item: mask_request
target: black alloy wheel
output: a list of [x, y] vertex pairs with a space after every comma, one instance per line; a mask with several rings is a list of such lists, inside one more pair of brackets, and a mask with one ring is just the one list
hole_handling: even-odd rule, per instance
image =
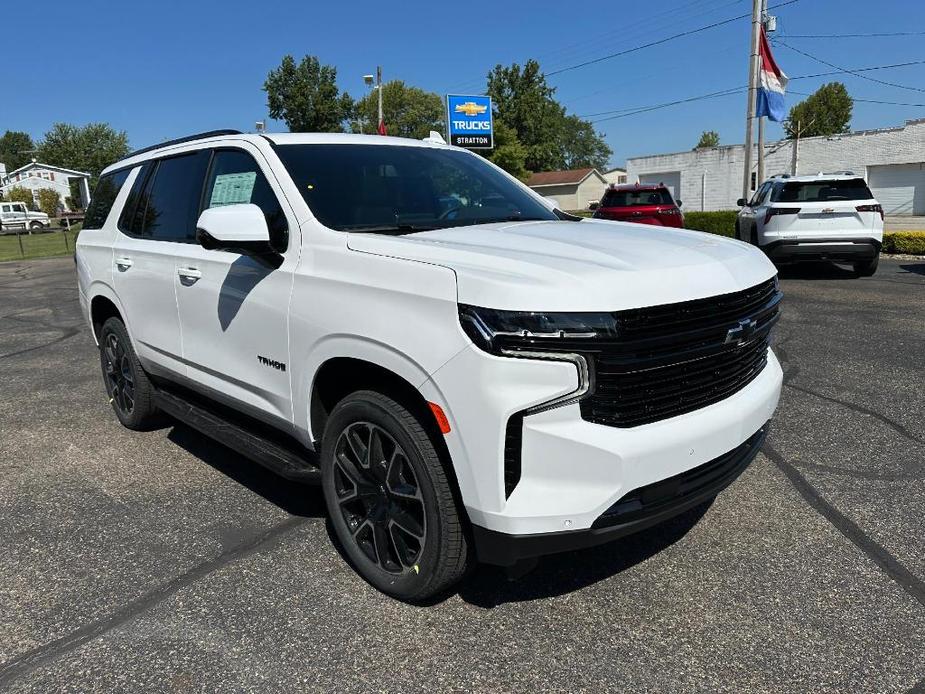
[[334, 452], [334, 487], [340, 512], [351, 534], [352, 539], [369, 560], [388, 573], [399, 574], [419, 571], [418, 562], [425, 547], [427, 526], [424, 502], [419, 482], [404, 450], [388, 432], [371, 422], [360, 421], [352, 424], [339, 435]]
[[106, 334], [105, 342], [103, 346], [104, 354], [104, 370], [107, 380], [107, 392], [112, 400], [114, 405], [123, 416], [130, 417], [134, 411], [135, 405], [135, 380], [130, 358], [119, 336], [113, 332]]

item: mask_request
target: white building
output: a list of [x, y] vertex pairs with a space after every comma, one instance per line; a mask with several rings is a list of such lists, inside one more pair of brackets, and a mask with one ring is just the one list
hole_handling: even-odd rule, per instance
[[55, 166], [38, 163], [34, 161], [11, 172], [5, 172], [5, 167], [0, 163], [0, 193], [7, 194], [11, 188], [20, 187], [31, 190], [36, 206], [38, 202], [38, 190], [43, 189], [52, 189], [59, 193], [62, 205], [66, 211], [73, 211], [67, 204], [67, 200], [71, 195], [71, 181], [76, 179], [79, 196], [79, 206], [84, 210], [88, 204], [90, 199], [89, 182], [90, 174]]
[[586, 210], [591, 202], [599, 201], [609, 182], [593, 167], [573, 170], [541, 172], [533, 174], [527, 182], [528, 186], [544, 197], [554, 198], [558, 203], [559, 208], [563, 210]]
[[602, 174], [606, 181], [613, 184], [623, 184], [627, 183], [627, 173], [626, 169], [617, 167], [607, 171]]
[[[887, 215], [925, 215], [925, 119], [917, 119], [898, 127], [853, 132], [837, 136], [804, 138], [799, 141], [796, 174], [850, 170], [865, 178]], [[628, 181], [647, 183], [664, 182], [672, 191], [675, 198], [684, 201], [684, 210], [707, 210], [736, 209], [736, 199], [741, 197], [745, 145], [731, 145], [660, 155], [631, 158], [627, 160]], [[767, 176], [782, 173], [793, 173], [794, 140], [765, 143], [765, 171]], [[753, 155], [753, 167], [757, 156], [757, 145]], [[757, 185], [752, 173], [752, 190]]]

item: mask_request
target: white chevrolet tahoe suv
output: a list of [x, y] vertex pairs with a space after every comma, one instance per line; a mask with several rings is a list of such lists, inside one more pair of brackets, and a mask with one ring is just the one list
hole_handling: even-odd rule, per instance
[[852, 264], [858, 276], [871, 276], [876, 272], [883, 238], [883, 211], [864, 180], [851, 172], [793, 177], [786, 175], [776, 176], [764, 182], [749, 201], [737, 200], [741, 208], [736, 223], [736, 237], [760, 247], [776, 264], [824, 260]]
[[571, 217], [475, 153], [438, 143], [376, 136], [316, 134], [245, 135], [218, 130], [135, 153], [104, 171], [80, 234], [76, 256], [81, 304], [99, 346], [103, 376], [116, 416], [129, 429], [154, 427], [159, 412], [169, 414], [290, 479], [321, 482], [332, 526], [349, 562], [370, 584], [397, 598], [417, 602], [451, 587], [476, 560], [505, 567], [515, 576], [529, 569], [541, 555], [596, 545], [652, 525], [711, 499], [737, 477], [757, 453], [777, 403], [783, 374], [769, 344], [781, 297], [773, 263], [747, 244], [706, 234]]

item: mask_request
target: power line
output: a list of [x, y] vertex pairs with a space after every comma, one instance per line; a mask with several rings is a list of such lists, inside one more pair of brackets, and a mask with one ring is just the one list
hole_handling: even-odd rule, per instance
[[[868, 99], [851, 96], [851, 100], [855, 102], [870, 103], [874, 104], [898, 106], [915, 107], [925, 107], [925, 103], [912, 103], [896, 102]], [[802, 92], [794, 91], [791, 90], [789, 93], [803, 96], [811, 96], [811, 94]]]
[[797, 38], [801, 39], [848, 38], [868, 38], [891, 37], [918, 36], [925, 35], [925, 31], [917, 32], [900, 32], [878, 33], [833, 34], [788, 34], [782, 38], [792, 39]]
[[925, 93], [925, 88], [914, 87], [880, 80], [866, 75], [858, 74], [862, 71], [849, 70], [824, 60], [802, 50], [793, 47], [782, 41], [777, 39], [775, 43], [820, 63], [839, 70], [846, 73], [854, 75], [866, 80], [888, 86], [919, 92]]
[[[552, 76], [598, 63], [666, 43], [673, 40], [725, 25], [743, 19], [751, 17], [751, 13], [748, 13], [716, 22], [679, 33], [654, 41], [570, 66], [545, 73], [546, 77]], [[768, 7], [769, 10], [779, 8], [799, 2], [799, 0], [785, 0], [787, 1]]]
[[693, 102], [710, 98], [734, 95], [742, 92], [747, 87], [743, 86], [719, 91], [688, 98], [645, 107], [638, 107], [627, 112], [622, 112], [616, 115], [596, 119], [591, 121], [594, 124], [602, 122], [626, 117], [665, 108], [676, 105]]

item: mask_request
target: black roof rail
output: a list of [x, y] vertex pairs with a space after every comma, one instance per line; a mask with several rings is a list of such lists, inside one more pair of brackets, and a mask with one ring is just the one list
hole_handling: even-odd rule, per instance
[[145, 147], [131, 152], [120, 159], [120, 161], [157, 149], [170, 146], [207, 138], [226, 135], [238, 135], [243, 133], [241, 131], [233, 129], [217, 129], [166, 141]]

